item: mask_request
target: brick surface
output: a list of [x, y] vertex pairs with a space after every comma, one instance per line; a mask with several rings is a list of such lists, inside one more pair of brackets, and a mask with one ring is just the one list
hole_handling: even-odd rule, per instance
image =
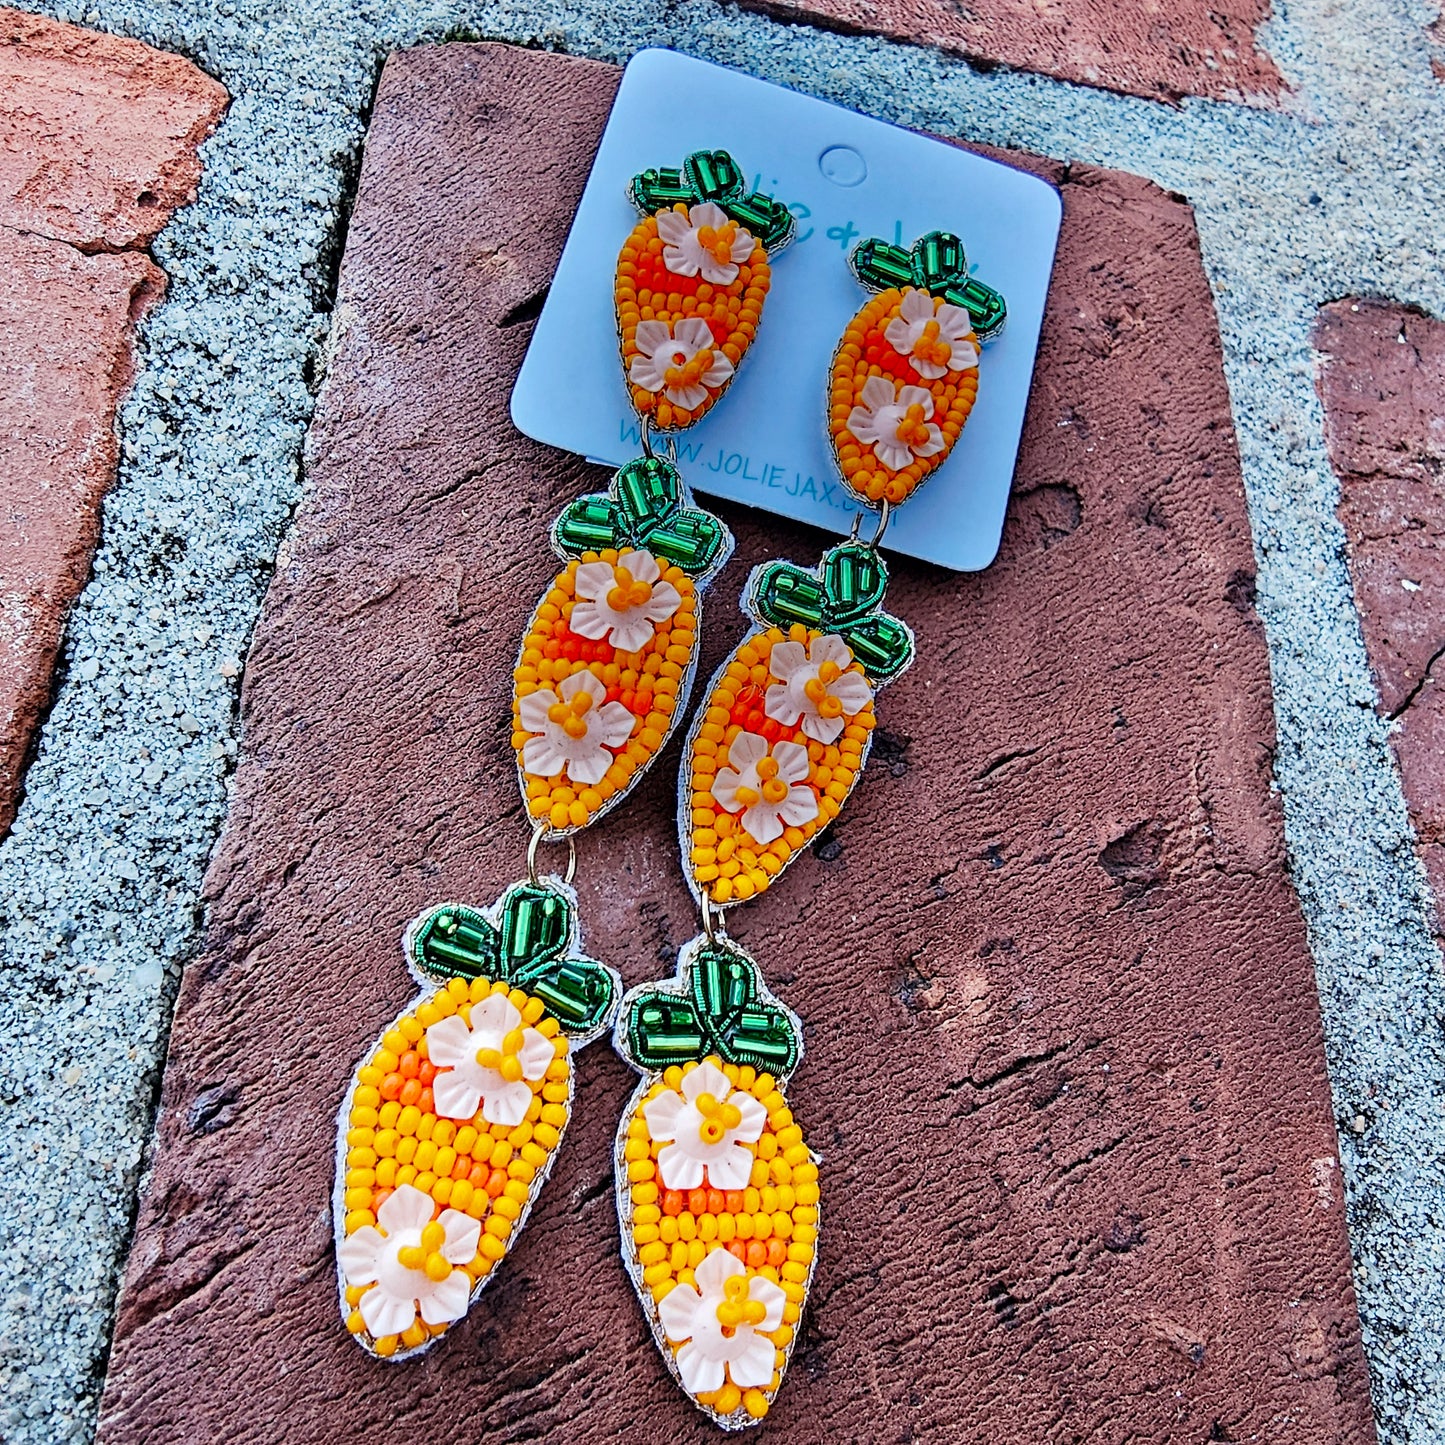
[[1286, 85], [1270, 56], [1257, 44], [1256, 33], [1270, 15], [1269, 0], [1231, 0], [1228, 4], [1183, 0], [1167, 6], [1057, 0], [978, 0], [965, 6], [950, 0], [741, 0], [742, 5], [780, 18], [851, 32], [876, 34], [957, 53], [984, 67], [1002, 65], [1148, 98], [1174, 101], [1189, 96], [1271, 103]]
[[1342, 300], [1322, 309], [1314, 337], [1322, 358], [1318, 386], [1325, 409], [1327, 444], [1341, 487], [1340, 516], [1348, 538], [1350, 568], [1383, 715], [1398, 721], [1391, 733], [1421, 854], [1438, 900], [1445, 898], [1445, 688], [1441, 684], [1445, 655], [1445, 325], [1402, 307], [1366, 300]]
[[10, 10], [0, 10], [0, 260], [7, 282], [0, 294], [0, 798], [0, 835], [13, 820], [25, 759], [47, 702], [65, 615], [87, 577], [98, 532], [100, 500], [114, 480], [118, 449], [113, 418], [132, 373], [131, 344], [135, 322], [163, 291], [164, 276], [140, 250], [180, 205], [192, 197], [200, 167], [195, 148], [217, 120], [226, 102], [225, 90], [187, 62], [131, 41], [117, 40]]
[[0, 225], [73, 243], [85, 250], [113, 250], [148, 245], [176, 208], [192, 199], [201, 172], [197, 148], [212, 129], [228, 100], [224, 88], [185, 59], [160, 52], [136, 41], [108, 36], [9, 9], [0, 9]]
[[[1372, 1441], [1310, 961], [1268, 785], [1272, 737], [1266, 652], [1251, 605], [1251, 548], [1211, 305], [1188, 208], [1140, 179], [1075, 166], [1013, 506], [997, 566], [965, 578], [900, 562], [888, 604], [918, 629], [921, 661], [882, 698], [883, 736], [833, 839], [734, 925], [810, 1029], [790, 1099], [824, 1157], [822, 1262], [793, 1370], [765, 1429], [781, 1440], [965, 1442], [1288, 1440], [1293, 1445]], [[509, 744], [510, 667], [520, 626], [552, 568], [544, 532], [561, 505], [604, 475], [516, 434], [506, 409], [537, 295], [549, 283], [618, 75], [593, 63], [499, 46], [452, 46], [393, 55], [378, 95], [338, 296], [335, 358], [310, 443], [306, 498], [282, 553], [246, 671], [244, 751], [229, 821], [209, 876], [207, 941], [183, 982], [163, 1088], [154, 1166], [124, 1284], [99, 1433], [108, 1445], [272, 1441], [281, 1419], [289, 1442], [715, 1440], [663, 1372], [618, 1259], [608, 1147], [632, 1078], [603, 1045], [589, 1052], [561, 1161], [524, 1236], [466, 1322], [420, 1361], [388, 1368], [356, 1349], [336, 1320], [329, 1199], [335, 1113], [356, 1055], [410, 993], [396, 945], [404, 921], [443, 896], [488, 901], [521, 873], [525, 836]], [[673, 782], [666, 763], [578, 849], [588, 946], [634, 982], [666, 972], [697, 925], [676, 865]], [[772, 553], [815, 558], [819, 534], [729, 508], [740, 545], [704, 621], [705, 667], [722, 657], [743, 626], [731, 603], [750, 564]]]

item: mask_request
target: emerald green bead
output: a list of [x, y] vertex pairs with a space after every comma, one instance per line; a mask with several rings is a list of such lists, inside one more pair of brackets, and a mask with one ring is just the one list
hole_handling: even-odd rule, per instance
[[626, 463], [614, 474], [607, 494], [592, 494], [576, 499], [566, 507], [553, 526], [554, 547], [563, 558], [575, 558], [590, 550], [642, 548], [670, 562], [696, 580], [720, 566], [731, 549], [731, 535], [715, 516], [691, 504], [677, 469], [662, 457], [644, 457]]
[[850, 265], [861, 284], [874, 291], [916, 286], [968, 311], [978, 340], [987, 341], [999, 333], [1007, 318], [1005, 299], [995, 290], [969, 276], [963, 242], [948, 232], [931, 232], [920, 238], [908, 252], [875, 237], [860, 242], [849, 255]]
[[755, 570], [749, 589], [749, 610], [763, 623], [786, 630], [795, 623], [841, 636], [870, 677], [879, 683], [892, 679], [913, 660], [912, 632], [904, 623], [879, 610], [887, 588], [887, 567], [874, 549], [850, 541], [828, 551], [815, 572], [784, 562], [767, 563]]
[[576, 941], [575, 911], [569, 896], [547, 885], [522, 882], [510, 888], [494, 908], [495, 925], [480, 911], [456, 904], [443, 905], [422, 916], [410, 929], [412, 955], [421, 976], [474, 979], [480, 977], [518, 987], [539, 998], [567, 1033], [588, 1033], [603, 1025], [612, 1009], [616, 991], [615, 975], [601, 963], [569, 954]]
[[635, 989], [625, 1002], [622, 1037], [628, 1058], [639, 1068], [652, 1071], [715, 1053], [726, 1062], [787, 1076], [796, 1066], [802, 1047], [797, 1019], [785, 1008], [767, 999], [757, 964], [729, 939], [710, 940], [698, 939], [682, 951], [678, 981]]
[[788, 207], [762, 192], [748, 192], [741, 170], [726, 150], [694, 152], [686, 158], [681, 169], [653, 168], [632, 177], [628, 194], [639, 210], [648, 216], [681, 202], [690, 205], [711, 201], [751, 233], [770, 254], [790, 243], [797, 225]]

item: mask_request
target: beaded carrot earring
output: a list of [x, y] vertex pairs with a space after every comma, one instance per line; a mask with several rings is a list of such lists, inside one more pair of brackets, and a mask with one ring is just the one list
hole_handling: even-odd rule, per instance
[[688, 734], [680, 781], [679, 837], [689, 885], [701, 908], [703, 933], [681, 949], [676, 979], [635, 987], [622, 1000], [614, 1047], [643, 1075], [619, 1126], [614, 1163], [624, 1258], [661, 1354], [682, 1388], [723, 1429], [743, 1428], [765, 1416], [782, 1382], [816, 1263], [820, 1204], [819, 1165], [789, 1107], [785, 1088], [802, 1055], [801, 1021], [768, 990], [757, 963], [723, 928], [722, 911], [763, 893], [822, 827], [835, 820], [866, 763], [875, 721], [875, 693], [910, 665], [915, 642], [908, 626], [882, 609], [888, 574], [878, 550], [891, 513], [950, 453], [977, 394], [979, 341], [996, 335], [1005, 318], [1003, 298], [969, 278], [960, 241], [932, 232], [907, 251], [872, 239], [856, 247], [849, 260], [858, 281], [875, 294], [849, 324], [833, 357], [828, 428], [839, 472], [863, 505], [879, 513], [873, 536], [829, 548], [815, 569], [772, 560], [754, 569], [742, 601], [752, 628], [717, 674]]
[[[618, 469], [607, 492], [574, 499], [555, 522], [550, 540], [562, 564], [528, 623], [514, 674], [512, 737], [521, 789], [532, 825], [525, 877], [484, 910], [450, 902], [421, 914], [403, 936], [404, 957], [421, 991], [368, 1052], [356, 1071], [339, 1119], [334, 1206], [341, 1315], [348, 1331], [370, 1354], [395, 1361], [419, 1353], [464, 1316], [514, 1242], [544, 1183], [573, 1109], [572, 1053], [612, 1025], [620, 986], [616, 972], [581, 952], [574, 891], [575, 835], [615, 807], [637, 782], [680, 720], [696, 668], [701, 593], [732, 551], [732, 537], [717, 518], [696, 506], [671, 457], [655, 454], [650, 437], [692, 425], [722, 396], [754, 337], [771, 279], [768, 256], [792, 239], [793, 219], [781, 204], [747, 189], [731, 157], [722, 151], [691, 154], [680, 170], [651, 170], [632, 179], [630, 197], [644, 215], [623, 244], [615, 272], [617, 328], [628, 394], [639, 418], [645, 454]], [[566, 878], [538, 874], [541, 843], [567, 844]]]

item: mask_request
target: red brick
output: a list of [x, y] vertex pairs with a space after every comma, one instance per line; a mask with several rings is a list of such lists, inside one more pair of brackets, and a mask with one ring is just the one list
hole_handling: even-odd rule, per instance
[[[789, 1099], [825, 1158], [822, 1263], [793, 1371], [767, 1429], [788, 1442], [1206, 1441], [1287, 1438], [1295, 1445], [1372, 1441], [1313, 977], [1269, 786], [1272, 721], [1265, 645], [1249, 601], [1253, 557], [1211, 303], [1188, 207], [1139, 178], [1074, 166], [1015, 499], [997, 566], [966, 578], [899, 562], [888, 604], [917, 628], [920, 660], [880, 701], [885, 734], [832, 842], [735, 923], [810, 1032]], [[506, 408], [529, 329], [512, 318], [549, 283], [618, 75], [599, 64], [499, 46], [448, 46], [392, 56], [380, 87], [338, 295], [337, 351], [310, 441], [306, 501], [283, 552], [246, 669], [244, 759], [212, 872], [206, 945], [184, 979], [166, 1068], [154, 1163], [121, 1299], [100, 1430], [107, 1445], [270, 1440], [313, 1442], [716, 1440], [663, 1371], [618, 1260], [609, 1145], [632, 1081], [604, 1045], [585, 1056], [574, 1124], [527, 1232], [465, 1324], [415, 1365], [380, 1367], [346, 1338], [337, 1321], [329, 1201], [335, 1112], [356, 1055], [409, 994], [396, 943], [406, 918], [446, 896], [488, 901], [523, 871], [524, 835], [509, 744], [510, 666], [530, 603], [551, 573], [545, 530], [564, 502], [603, 481], [599, 470], [518, 436]], [[665, 971], [698, 925], [677, 869], [674, 782], [665, 764], [578, 849], [588, 946], [635, 982]], [[723, 657], [742, 627], [732, 602], [751, 564], [772, 554], [816, 558], [818, 533], [730, 507], [740, 544], [703, 624], [705, 666]]]
[[11, 10], [0, 10], [0, 260], [7, 282], [0, 294], [0, 717], [0, 835], [13, 820], [24, 762], [48, 698], [65, 616], [88, 574], [98, 533], [100, 501], [114, 480], [118, 449], [114, 426], [117, 403], [131, 380], [133, 326], [163, 290], [164, 276], [140, 250], [193, 194], [200, 167], [195, 148], [216, 123], [227, 99], [223, 89], [187, 62], [132, 41], [117, 40]]
[[1342, 300], [1321, 309], [1314, 338], [1323, 360], [1318, 374], [1330, 456], [1341, 485], [1339, 515], [1347, 534], [1349, 562], [1369, 657], [1379, 690], [1381, 713], [1399, 721], [1391, 734], [1422, 856], [1438, 899], [1445, 898], [1445, 687], [1440, 686], [1445, 652], [1445, 339], [1445, 325], [1406, 308], [1369, 300]]
[[159, 52], [137, 41], [108, 36], [9, 9], [0, 9], [0, 225], [71, 242], [89, 251], [144, 247], [155, 237], [177, 207], [192, 201], [201, 170], [196, 148], [210, 133], [228, 101], [224, 88], [184, 58]]
[[1001, 65], [1148, 98], [1175, 101], [1187, 96], [1270, 103], [1287, 87], [1272, 60], [1258, 45], [1255, 34], [1270, 15], [1269, 0], [1232, 0], [1226, 5], [1207, 0], [1179, 0], [1169, 5], [1112, 4], [1105, 0], [1071, 3], [1025, 0], [889, 0], [739, 0], [742, 5], [780, 18], [850, 32], [873, 34], [953, 52], [987, 68]]

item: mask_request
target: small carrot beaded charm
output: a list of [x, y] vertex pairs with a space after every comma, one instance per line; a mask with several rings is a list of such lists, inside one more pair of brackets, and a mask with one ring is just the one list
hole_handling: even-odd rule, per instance
[[577, 952], [576, 900], [569, 887], [553, 879], [515, 885], [485, 913], [455, 903], [433, 908], [413, 922], [404, 937], [404, 953], [422, 992], [391, 1024], [357, 1070], [340, 1118], [334, 1207], [341, 1313], [347, 1329], [371, 1355], [397, 1361], [421, 1352], [464, 1316], [506, 1254], [546, 1180], [573, 1106], [572, 1052], [610, 1027], [620, 987], [615, 972]]
[[819, 1220], [818, 1161], [809, 1149], [782, 1092], [802, 1053], [801, 1023], [765, 988], [755, 961], [721, 933], [696, 939], [682, 950], [676, 980], [634, 988], [624, 999], [616, 1030], [616, 1048], [643, 1075], [619, 1127], [616, 1160], [617, 1198], [625, 1261], [662, 1357], [684, 1391], [723, 1429], [741, 1429], [764, 1418], [782, 1382], [814, 1269]]
[[909, 628], [880, 609], [887, 582], [886, 566], [873, 547], [850, 541], [830, 550], [812, 572], [778, 560], [755, 569], [744, 595], [744, 610], [755, 625], [715, 676], [687, 739], [681, 787], [681, 847], [692, 891], [722, 908], [761, 894], [821, 829], [835, 818], [864, 769], [875, 724], [874, 694], [906, 668], [915, 649]]
[[628, 192], [643, 217], [623, 244], [617, 264], [615, 298], [622, 360], [634, 409], [659, 432], [688, 427], [700, 419], [724, 393], [755, 335], [772, 279], [769, 258], [792, 240], [796, 224], [787, 208], [763, 193], [748, 193], [739, 168], [725, 150], [690, 154], [680, 170], [651, 170], [634, 177]]
[[566, 509], [553, 528], [553, 546], [565, 564], [533, 614], [514, 673], [513, 740], [522, 791], [535, 825], [554, 841], [589, 825], [619, 801], [639, 779], [680, 718], [696, 667], [701, 591], [731, 553], [732, 536], [716, 517], [695, 507], [675, 466], [658, 456], [630, 461], [614, 475], [609, 493], [581, 497]]
[[998, 334], [1005, 320], [1004, 302], [998, 293], [969, 278], [962, 242], [946, 232], [931, 232], [920, 239], [909, 253], [876, 239], [861, 242], [850, 255], [850, 266], [862, 286], [876, 293], [852, 319], [835, 353], [830, 374], [829, 432], [835, 459], [846, 484], [868, 505], [901, 504], [946, 459], [962, 431], [977, 397], [980, 343]]

